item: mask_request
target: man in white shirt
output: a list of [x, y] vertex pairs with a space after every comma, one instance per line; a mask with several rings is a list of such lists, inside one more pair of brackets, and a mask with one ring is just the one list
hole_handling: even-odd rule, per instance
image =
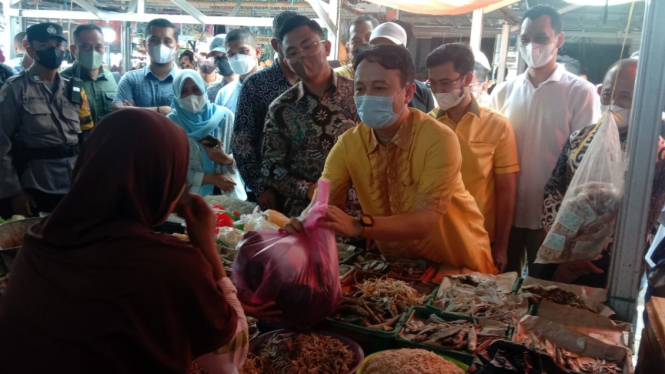
[[545, 236], [540, 221], [544, 196], [544, 188], [566, 141], [571, 133], [596, 122], [600, 115], [599, 98], [593, 85], [565, 71], [564, 67], [556, 63], [557, 50], [563, 45], [565, 39], [560, 16], [554, 8], [548, 5], [537, 5], [526, 12], [522, 18], [520, 52], [528, 66], [527, 71], [512, 81], [499, 85], [492, 94], [489, 106], [507, 116], [515, 131], [521, 169], [519, 176], [516, 215], [508, 250], [508, 265], [505, 271], [522, 271], [527, 257], [530, 276], [538, 276], [542, 266], [532, 263]]

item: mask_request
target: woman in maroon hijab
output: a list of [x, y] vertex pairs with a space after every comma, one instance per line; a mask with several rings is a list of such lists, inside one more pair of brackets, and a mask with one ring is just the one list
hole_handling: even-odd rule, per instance
[[[186, 373], [195, 358], [203, 368], [214, 372], [233, 373], [244, 361], [247, 350], [247, 323], [232, 283], [226, 275], [215, 249], [213, 214], [200, 197], [183, 195], [188, 166], [188, 140], [182, 129], [158, 113], [137, 109], [113, 113], [105, 118], [94, 131], [82, 151], [74, 170], [72, 188], [51, 216], [30, 229], [16, 260], [0, 308], [0, 371], [6, 373]], [[168, 235], [154, 233], [151, 227], [163, 222], [178, 204], [177, 212], [186, 220], [192, 245], [188, 245]]]

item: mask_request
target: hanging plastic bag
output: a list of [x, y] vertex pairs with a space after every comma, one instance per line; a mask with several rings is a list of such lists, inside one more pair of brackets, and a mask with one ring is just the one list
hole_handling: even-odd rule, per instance
[[307, 329], [329, 316], [339, 305], [342, 299], [336, 245], [333, 231], [319, 227], [317, 221], [326, 214], [329, 191], [329, 180], [319, 180], [316, 201], [303, 223], [308, 233], [293, 235], [281, 232], [256, 231], [247, 233], [237, 247], [239, 251], [233, 265], [233, 274], [240, 300], [244, 303], [252, 305], [261, 305], [271, 301], [276, 301], [276, 308], [282, 311], [281, 322], [294, 329]]
[[[626, 161], [623, 153], [614, 116], [606, 111], [597, 126], [588, 136], [596, 132], [584, 155], [564, 197], [552, 227], [538, 253], [536, 263], [560, 263], [578, 260], [594, 260], [602, 252], [614, 233], [615, 225], [623, 194], [626, 168]], [[573, 157], [577, 157], [579, 150]], [[583, 144], [588, 140], [584, 139]]]
[[232, 166], [232, 172], [228, 173], [232, 180], [236, 183], [233, 190], [224, 194], [230, 197], [242, 201], [247, 201], [247, 196], [245, 188], [245, 184], [243, 180], [237, 167], [236, 162]]

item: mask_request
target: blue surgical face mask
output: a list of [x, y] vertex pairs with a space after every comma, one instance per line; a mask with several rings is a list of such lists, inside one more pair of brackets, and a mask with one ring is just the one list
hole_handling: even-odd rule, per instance
[[381, 129], [390, 127], [395, 123], [407, 105], [397, 114], [393, 112], [393, 103], [396, 98], [399, 97], [406, 87], [395, 97], [371, 96], [356, 96], [354, 99], [361, 121], [366, 125], [374, 129]]

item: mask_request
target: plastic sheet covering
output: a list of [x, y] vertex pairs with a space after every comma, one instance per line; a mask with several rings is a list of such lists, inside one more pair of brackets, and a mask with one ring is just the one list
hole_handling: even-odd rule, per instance
[[498, 3], [504, 2], [504, 0], [412, 0], [408, 1], [394, 0], [366, 0], [367, 2], [417, 14], [440, 15], [456, 15], [463, 14]]

